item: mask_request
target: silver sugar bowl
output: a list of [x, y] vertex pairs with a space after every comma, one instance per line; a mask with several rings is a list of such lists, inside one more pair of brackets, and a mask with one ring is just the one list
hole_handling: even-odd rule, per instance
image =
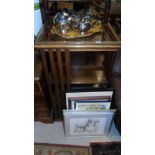
[[79, 23], [78, 25], [78, 29], [79, 29], [81, 35], [84, 35], [91, 27], [91, 25], [90, 20], [83, 18], [82, 18]]

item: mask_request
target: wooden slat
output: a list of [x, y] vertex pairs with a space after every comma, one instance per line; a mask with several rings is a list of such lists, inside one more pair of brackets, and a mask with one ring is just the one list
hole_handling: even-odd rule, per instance
[[67, 89], [70, 89], [71, 73], [71, 69], [70, 62], [70, 53], [68, 49], [66, 49], [65, 52], [65, 63], [66, 73], [67, 85]]
[[110, 72], [110, 64], [112, 57], [112, 53], [110, 52], [111, 53], [107, 53], [106, 52], [105, 57], [104, 65], [107, 78], [108, 81], [110, 79], [108, 79]]
[[108, 53], [107, 57], [106, 58], [105, 65], [104, 63], [106, 73], [107, 75], [107, 80], [110, 81], [111, 74], [115, 59], [115, 58], [117, 54], [116, 52], [111, 52], [113, 53]]
[[57, 61], [58, 69], [60, 80], [61, 96], [63, 102], [64, 94], [64, 75], [63, 70], [62, 66], [63, 68], [62, 59], [61, 51], [59, 48], [56, 53], [57, 55]]
[[112, 58], [110, 63], [109, 74], [108, 80], [110, 81], [113, 67], [117, 53], [112, 52], [114, 53], [112, 53]]
[[53, 111], [55, 111], [55, 103], [54, 105], [55, 101], [54, 103], [54, 98], [51, 86], [50, 85], [49, 75], [48, 68], [46, 60], [46, 58], [45, 54], [46, 54], [43, 49], [40, 49], [40, 56], [41, 54], [42, 63], [45, 75], [46, 80], [50, 95], [51, 103], [53, 107]]
[[56, 104], [58, 104], [59, 110], [59, 112], [57, 113], [61, 114], [61, 108], [62, 104], [61, 106], [61, 101], [59, 89], [59, 79], [57, 71], [56, 66], [54, 59], [54, 53], [51, 48], [50, 50], [49, 48], [49, 55], [51, 67], [51, 71], [53, 76], [54, 83], [53, 83], [55, 87], [56, 99], [57, 97], [55, 105]]
[[108, 23], [109, 14], [111, 6], [111, 0], [105, 0], [104, 13], [104, 22], [107, 23]]
[[116, 32], [115, 31], [110, 23], [107, 24], [107, 25], [109, 29], [109, 32], [116, 41], [120, 41], [120, 39]]

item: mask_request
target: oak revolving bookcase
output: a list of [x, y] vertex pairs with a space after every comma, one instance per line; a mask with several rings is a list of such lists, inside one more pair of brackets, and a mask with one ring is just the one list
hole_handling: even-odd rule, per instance
[[[65, 109], [65, 91], [78, 88], [95, 88], [107, 88], [108, 84], [111, 77], [111, 73], [116, 56], [119, 51], [120, 53], [121, 46], [120, 39], [113, 27], [108, 21], [108, 14], [110, 3], [106, 0], [105, 3], [106, 3], [105, 7], [104, 14], [98, 14], [102, 22], [102, 31], [94, 34], [90, 36], [86, 37], [71, 39], [66, 39], [61, 37], [56, 34], [51, 34], [51, 26], [48, 21], [49, 17], [49, 12], [46, 5], [47, 1], [44, 2], [44, 8], [43, 6], [44, 12], [45, 22], [43, 27], [38, 36], [37, 40], [35, 41], [34, 48], [40, 52], [41, 60], [50, 96], [50, 111], [51, 115], [55, 118], [62, 118], [62, 109]], [[49, 1], [52, 2], [52, 0]]]

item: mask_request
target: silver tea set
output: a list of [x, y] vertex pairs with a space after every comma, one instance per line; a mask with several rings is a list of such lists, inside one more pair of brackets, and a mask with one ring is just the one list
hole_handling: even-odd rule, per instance
[[[56, 27], [58, 32], [63, 34], [67, 33], [70, 29], [77, 31], [79, 31], [80, 34], [83, 35], [91, 28], [93, 27], [94, 23], [97, 21], [97, 16], [95, 14], [93, 9], [89, 9], [85, 11], [82, 15], [77, 12], [74, 11], [70, 13], [69, 14], [67, 9], [65, 9], [61, 10], [62, 11], [56, 13], [56, 14], [53, 18], [53, 22]], [[92, 21], [96, 21], [94, 22]]]

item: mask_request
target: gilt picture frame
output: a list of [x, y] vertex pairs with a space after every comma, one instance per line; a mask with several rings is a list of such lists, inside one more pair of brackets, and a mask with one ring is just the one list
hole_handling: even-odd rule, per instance
[[116, 111], [115, 109], [110, 109], [112, 110], [93, 111], [83, 111], [67, 110], [63, 110], [64, 121], [64, 125], [65, 133], [66, 137], [88, 136], [89, 137], [95, 136], [95, 137], [103, 135], [105, 136], [109, 133], [109, 129], [110, 130], [114, 115]]

